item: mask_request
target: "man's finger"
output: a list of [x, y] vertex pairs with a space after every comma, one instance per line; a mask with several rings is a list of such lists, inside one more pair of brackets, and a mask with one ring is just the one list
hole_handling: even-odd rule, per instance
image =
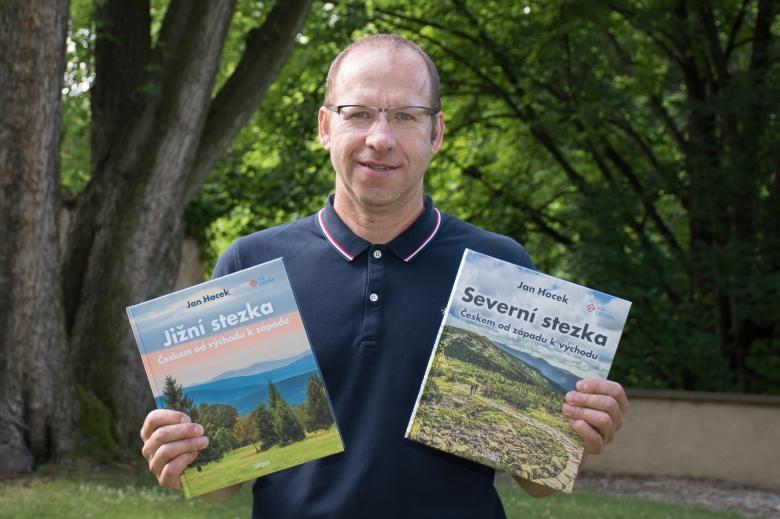
[[570, 419], [569, 422], [572, 427], [580, 436], [583, 440], [585, 447], [585, 452], [589, 454], [600, 454], [604, 448], [605, 445], [604, 440], [600, 433], [583, 420]]
[[146, 442], [158, 428], [168, 425], [191, 422], [190, 417], [186, 414], [178, 411], [166, 409], [158, 409], [150, 412], [144, 421], [140, 434], [142, 441]]
[[190, 438], [201, 437], [204, 433], [203, 427], [199, 424], [193, 423], [181, 423], [183, 424], [168, 425], [157, 428], [145, 442], [141, 450], [143, 456], [148, 460], [155, 454], [160, 447], [168, 443]]
[[[163, 472], [167, 466], [182, 455], [188, 453], [194, 454], [208, 446], [208, 439], [205, 435], [192, 438], [189, 438], [162, 444], [153, 454], [149, 459], [149, 468], [159, 479], [163, 476]], [[185, 468], [184, 464], [179, 472]], [[173, 467], [179, 466], [179, 464], [174, 464]], [[171, 468], [167, 469], [170, 473]]]
[[627, 413], [629, 406], [628, 399], [622, 386], [616, 382], [608, 380], [589, 379], [587, 380], [581, 380], [576, 383], [576, 390], [582, 393], [608, 395], [615, 399], [619, 406], [622, 414]]
[[592, 409], [606, 413], [611, 417], [615, 430], [622, 428], [623, 422], [622, 416], [623, 412], [617, 400], [610, 395], [581, 393], [576, 391], [567, 393], [565, 397], [566, 404], [582, 408]]
[[167, 488], [181, 490], [181, 484], [180, 477], [185, 468], [193, 462], [197, 457], [197, 452], [186, 452], [167, 462], [161, 470], [157, 478], [160, 485]]
[[572, 420], [585, 422], [592, 429], [601, 436], [603, 446], [611, 442], [614, 438], [617, 429], [610, 414], [603, 411], [593, 409], [574, 406], [567, 404], [563, 404], [563, 414]]

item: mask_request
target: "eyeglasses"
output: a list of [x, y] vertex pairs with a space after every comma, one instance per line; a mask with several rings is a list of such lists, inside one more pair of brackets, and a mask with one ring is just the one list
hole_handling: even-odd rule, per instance
[[349, 128], [359, 130], [369, 130], [379, 119], [379, 113], [386, 112], [388, 122], [395, 131], [411, 131], [420, 129], [424, 126], [426, 117], [437, 114], [437, 110], [429, 107], [415, 106], [403, 106], [384, 108], [360, 105], [349, 105], [327, 106], [326, 108], [339, 114], [343, 125]]

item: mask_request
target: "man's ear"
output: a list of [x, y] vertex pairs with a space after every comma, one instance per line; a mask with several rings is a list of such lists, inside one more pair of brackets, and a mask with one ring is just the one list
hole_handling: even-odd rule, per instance
[[445, 128], [444, 117], [443, 112], [439, 111], [434, 117], [431, 134], [431, 146], [433, 154], [436, 154], [442, 146]]
[[331, 142], [330, 133], [330, 110], [329, 110], [323, 106], [321, 106], [318, 112], [318, 133], [321, 144], [326, 150], [330, 149]]

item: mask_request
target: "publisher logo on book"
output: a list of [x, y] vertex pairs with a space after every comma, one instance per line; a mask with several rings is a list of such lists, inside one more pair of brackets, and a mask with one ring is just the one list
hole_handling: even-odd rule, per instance
[[250, 280], [249, 283], [251, 287], [256, 288], [256, 287], [266, 285], [275, 281], [275, 278], [271, 276], [260, 276], [259, 278]]
[[606, 309], [603, 305], [590, 303], [585, 306], [587, 311], [591, 314], [595, 312], [595, 316], [596, 315], [605, 319], [611, 320], [615, 320], [614, 315], [606, 311]]

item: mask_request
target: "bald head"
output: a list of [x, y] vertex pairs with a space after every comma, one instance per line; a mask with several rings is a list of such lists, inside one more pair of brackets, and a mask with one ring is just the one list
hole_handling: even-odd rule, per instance
[[389, 52], [411, 51], [420, 57], [428, 72], [430, 91], [430, 106], [437, 111], [441, 111], [439, 77], [435, 66], [430, 58], [419, 46], [400, 36], [391, 34], [377, 34], [357, 41], [349, 45], [335, 58], [330, 67], [326, 80], [325, 105], [334, 105], [333, 94], [341, 65], [345, 58], [355, 50], [385, 50]]

